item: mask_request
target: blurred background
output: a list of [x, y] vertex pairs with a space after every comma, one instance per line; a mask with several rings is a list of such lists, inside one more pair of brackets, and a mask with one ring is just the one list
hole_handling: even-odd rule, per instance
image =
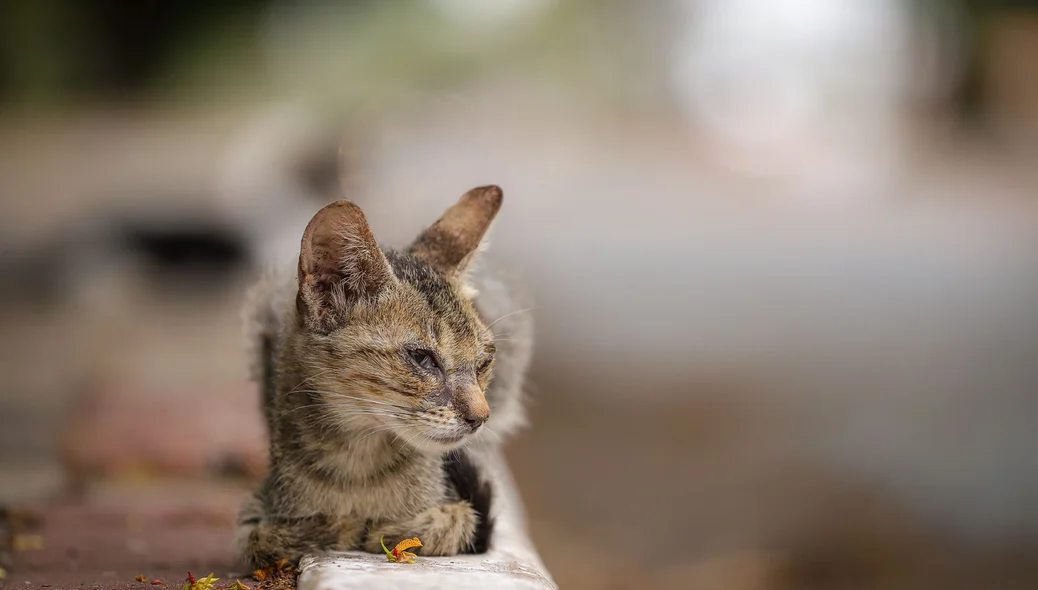
[[194, 563], [198, 570], [230, 559], [229, 527], [242, 492], [265, 466], [264, 433], [237, 317], [242, 291], [260, 267], [292, 263], [304, 224], [321, 204], [344, 195], [362, 205], [383, 243], [401, 246], [471, 186], [499, 183], [508, 197], [492, 238], [493, 259], [523, 273], [536, 299], [537, 348], [529, 386], [531, 425], [507, 449], [529, 511], [531, 534], [561, 588], [686, 588], [763, 589], [1038, 588], [1038, 71], [1038, 1], [985, 0], [493, 0], [310, 1], [6, 0], [0, 18], [0, 500], [7, 503], [7, 540], [31, 520], [43, 540], [0, 549], [12, 583], [110, 580]]

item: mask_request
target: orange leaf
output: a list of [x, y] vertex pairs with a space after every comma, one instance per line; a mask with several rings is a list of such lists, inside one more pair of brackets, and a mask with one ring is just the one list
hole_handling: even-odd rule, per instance
[[406, 551], [408, 549], [422, 546], [421, 541], [416, 537], [404, 540], [398, 543], [392, 551], [388, 551], [383, 544], [383, 548], [386, 552], [390, 562], [405, 563], [414, 563], [417, 556], [413, 553]]
[[416, 536], [410, 539], [406, 539], [402, 541], [397, 544], [393, 551], [396, 554], [412, 548], [418, 547], [422, 547], [422, 543]]

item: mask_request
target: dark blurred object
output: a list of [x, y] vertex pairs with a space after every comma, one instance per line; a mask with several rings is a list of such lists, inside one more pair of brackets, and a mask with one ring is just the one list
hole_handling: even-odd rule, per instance
[[160, 281], [165, 277], [181, 277], [190, 275], [206, 282], [220, 279], [247, 265], [248, 251], [242, 235], [234, 228], [212, 220], [186, 218], [158, 223], [150, 223], [128, 220], [118, 224], [114, 237], [120, 250], [140, 256], [147, 262], [148, 270], [154, 278]]
[[192, 213], [174, 214], [155, 212], [148, 215], [120, 213], [97, 216], [59, 233], [43, 243], [21, 244], [16, 247], [5, 247], [0, 262], [0, 299], [11, 301], [29, 301], [39, 304], [55, 303], [68, 297], [79, 286], [111, 268], [132, 260], [147, 284], [154, 292], [183, 294], [199, 290], [207, 292], [229, 285], [236, 276], [251, 265], [251, 254], [247, 239], [241, 230], [219, 220], [204, 218]]
[[981, 48], [983, 69], [982, 76], [986, 111], [990, 122], [1000, 137], [1010, 141], [1018, 141], [1025, 145], [1038, 146], [1038, 70], [1035, 66], [1035, 57], [1038, 53], [1038, 9], [1025, 12], [1011, 13], [992, 18], [987, 28], [988, 34]]
[[249, 29], [249, 35], [258, 28], [258, 19], [274, 0], [225, 0], [219, 3], [202, 0], [161, 1], [93, 0], [89, 2], [74, 0], [7, 0], [0, 8], [0, 100], [7, 101], [26, 97], [65, 101], [78, 97], [115, 96], [122, 98], [140, 93], [161, 78], [174, 54], [186, 46], [197, 42], [221, 27]]
[[156, 77], [173, 48], [212, 23], [248, 9], [256, 9], [268, 4], [270, 0], [231, 0], [215, 3], [198, 0], [185, 0], [181, 2], [102, 0], [83, 2], [60, 0], [12, 0], [5, 3], [0, 21], [3, 27], [2, 59], [0, 63], [0, 91], [5, 100], [26, 95], [65, 100], [74, 96], [101, 94], [113, 95], [139, 92]]
[[[131, 92], [141, 90], [159, 74], [171, 51], [178, 45], [191, 40], [216, 23], [257, 13], [272, 2], [269, 0], [226, 0], [219, 2], [209, 2], [205, 0], [183, 0], [175, 2], [148, 0], [129, 2], [122, 0], [95, 0], [89, 3], [91, 9], [84, 11], [84, 19], [89, 21], [88, 27], [96, 32], [93, 40], [96, 52], [90, 71], [98, 77], [87, 87], [104, 92]], [[72, 1], [73, 6], [81, 5]]]
[[[992, 44], [999, 48], [1006, 47], [1002, 36], [1006, 29], [1017, 29], [1017, 22], [1033, 21], [1038, 14], [1038, 0], [956, 0], [962, 10], [965, 23], [962, 32], [968, 53], [966, 72], [956, 97], [960, 113], [969, 118], [974, 118], [986, 112], [992, 99], [992, 94], [998, 92], [999, 88], [992, 88], [991, 70], [1005, 71], [1004, 59], [1023, 64], [1031, 64], [1033, 54], [1019, 53], [1008, 56], [992, 49]], [[1031, 36], [1037, 33], [1032, 28]]]

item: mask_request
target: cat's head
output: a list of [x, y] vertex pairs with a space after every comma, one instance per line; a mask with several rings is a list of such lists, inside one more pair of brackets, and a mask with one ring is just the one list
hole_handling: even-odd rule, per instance
[[326, 205], [311, 219], [302, 238], [298, 269], [297, 320], [297, 349], [306, 381], [301, 389], [312, 391], [334, 425], [355, 432], [385, 432], [418, 449], [441, 451], [458, 446], [482, 427], [491, 413], [484, 394], [493, 374], [495, 347], [493, 335], [477, 313], [464, 280], [466, 272], [502, 202], [502, 191], [494, 185], [471, 190], [402, 252], [384, 251], [378, 246], [359, 206], [345, 200]]

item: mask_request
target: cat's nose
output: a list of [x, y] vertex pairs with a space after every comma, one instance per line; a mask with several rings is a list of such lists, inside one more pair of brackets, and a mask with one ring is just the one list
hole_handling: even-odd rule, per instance
[[465, 417], [464, 422], [468, 425], [470, 429], [474, 432], [488, 420], [488, 416], [478, 416], [474, 417]]
[[490, 410], [485, 397], [481, 389], [474, 384], [468, 387], [465, 387], [456, 393], [454, 402], [457, 415], [464, 423], [468, 425], [473, 432], [477, 430], [481, 425], [487, 421], [490, 415]]

